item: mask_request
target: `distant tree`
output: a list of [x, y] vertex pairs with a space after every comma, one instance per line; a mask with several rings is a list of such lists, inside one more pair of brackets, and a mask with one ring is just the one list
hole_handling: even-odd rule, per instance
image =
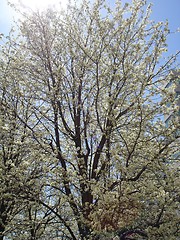
[[[10, 115], [15, 114], [19, 125], [19, 134], [23, 137], [23, 127], [29, 131], [26, 136], [28, 147], [28, 165], [23, 167], [24, 171], [32, 167], [32, 161], [37, 170], [36, 177], [32, 181], [33, 187], [26, 187], [21, 189], [20, 200], [38, 203], [52, 218], [44, 234], [51, 239], [70, 239], [77, 240], [94, 239], [103, 234], [113, 236], [122, 229], [140, 229], [148, 234], [150, 239], [176, 239], [178, 228], [178, 197], [177, 170], [172, 163], [178, 160], [172, 157], [178, 150], [179, 136], [172, 134], [179, 126], [178, 118], [174, 118], [167, 129], [164, 123], [163, 115], [177, 110], [175, 103], [168, 107], [167, 103], [175, 98], [173, 84], [169, 89], [164, 89], [164, 85], [170, 78], [170, 72], [174, 65], [177, 55], [171, 56], [166, 60], [162, 59], [163, 53], [167, 51], [166, 38], [169, 34], [168, 23], [155, 23], [149, 20], [151, 5], [147, 6], [145, 1], [134, 0], [131, 4], [124, 4], [118, 0], [113, 8], [108, 6], [105, 1], [97, 1], [92, 4], [85, 0], [75, 5], [69, 5], [66, 11], [60, 12], [50, 9], [44, 12], [24, 13], [24, 18], [19, 23], [19, 38], [9, 40], [13, 48], [13, 52], [8, 53], [8, 47], [4, 46], [2, 52], [9, 54], [11, 63], [8, 67], [9, 81], [14, 83], [15, 89], [14, 93], [22, 99], [20, 109], [15, 109]], [[25, 153], [22, 157], [22, 163], [26, 158]], [[28, 114], [22, 114], [28, 107]], [[7, 92], [12, 93], [7, 85]], [[9, 110], [7, 102], [4, 106]], [[22, 152], [27, 150], [23, 147]]]

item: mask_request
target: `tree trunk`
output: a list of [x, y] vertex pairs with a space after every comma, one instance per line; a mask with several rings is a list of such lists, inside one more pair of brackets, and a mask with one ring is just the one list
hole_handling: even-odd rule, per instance
[[0, 240], [3, 240], [4, 238], [4, 234], [3, 233], [5, 229], [5, 227], [1, 225], [0, 226]]
[[3, 199], [0, 204], [0, 240], [3, 240], [4, 236], [5, 226], [6, 226], [7, 214], [6, 212], [7, 206], [8, 205], [4, 204]]

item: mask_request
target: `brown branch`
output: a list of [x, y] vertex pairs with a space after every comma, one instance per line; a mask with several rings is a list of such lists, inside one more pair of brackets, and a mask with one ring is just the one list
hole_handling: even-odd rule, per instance
[[143, 166], [139, 173], [134, 177], [128, 179], [128, 181], [137, 181], [143, 173], [147, 168], [147, 164], [146, 166]]
[[123, 111], [119, 113], [116, 117], [116, 121], [117, 120], [124, 115], [129, 111], [131, 107], [133, 107], [135, 103], [133, 103], [135, 102], [131, 103], [129, 107], [128, 107]]
[[64, 114], [63, 114], [60, 101], [58, 99], [57, 103], [59, 112], [63, 125], [65, 129], [70, 135], [73, 140], [74, 138], [75, 137], [73, 132], [68, 125], [64, 117]]
[[74, 234], [71, 228], [62, 217], [60, 214], [47, 204], [44, 202], [40, 200], [38, 200], [40, 204], [41, 204], [48, 209], [56, 216], [61, 220], [64, 225], [68, 230], [73, 240], [77, 240], [77, 239]]
[[106, 136], [104, 133], [99, 144], [96, 151], [92, 167], [92, 171], [91, 178], [95, 178], [97, 174], [98, 173], [96, 173], [99, 161], [100, 155], [105, 144], [106, 140]]

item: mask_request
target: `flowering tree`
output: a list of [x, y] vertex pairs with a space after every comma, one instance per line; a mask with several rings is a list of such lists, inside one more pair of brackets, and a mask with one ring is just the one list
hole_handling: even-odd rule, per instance
[[[32, 113], [29, 110], [31, 103], [31, 97], [25, 100], [23, 96], [20, 95], [18, 79], [19, 75], [20, 74], [14, 73], [15, 69], [14, 67], [15, 53], [10, 34], [9, 38], [9, 42], [4, 43], [1, 53], [0, 60], [0, 95], [1, 93], [0, 102], [0, 184], [0, 239], [3, 239], [6, 234], [13, 233], [12, 236], [16, 237], [16, 232], [21, 233], [26, 225], [26, 229], [23, 231], [29, 233], [30, 239], [34, 239], [35, 231], [39, 230], [42, 226], [41, 221], [45, 223], [50, 220], [46, 210], [45, 212], [39, 208], [39, 204], [29, 202], [26, 192], [27, 193], [35, 195], [39, 194], [40, 189], [37, 180], [40, 181], [42, 174], [42, 158], [44, 151], [39, 149], [39, 146], [34, 139], [31, 131], [27, 125], [27, 122]], [[34, 226], [33, 218], [40, 218], [36, 216], [40, 211], [41, 215], [40, 222]], [[26, 239], [26, 234], [24, 234], [22, 239]], [[19, 239], [21, 239], [20, 234], [17, 234]]]
[[[28, 129], [28, 149], [35, 154], [34, 163], [41, 167], [40, 174], [33, 183], [33, 187], [21, 189], [19, 196], [21, 200], [35, 202], [50, 214], [53, 225], [45, 230], [43, 240], [47, 234], [64, 239], [95, 239], [103, 233], [113, 235], [124, 228], [135, 229], [142, 227], [151, 239], [165, 239], [172, 235], [176, 240], [178, 225], [177, 197], [178, 187], [173, 163], [178, 147], [179, 135], [173, 134], [178, 125], [178, 119], [174, 118], [167, 129], [162, 118], [163, 114], [177, 111], [176, 103], [167, 108], [167, 103], [175, 98], [173, 94], [174, 84], [168, 89], [164, 89], [164, 85], [170, 78], [170, 72], [177, 56], [172, 56], [166, 60], [162, 60], [162, 54], [167, 51], [166, 38], [169, 32], [167, 23], [155, 23], [149, 20], [152, 6], [147, 6], [145, 1], [134, 0], [131, 4], [123, 4], [118, 0], [112, 9], [103, 1], [97, 1], [91, 5], [85, 0], [76, 5], [69, 5], [66, 12], [57, 12], [51, 9], [43, 12], [24, 13], [24, 18], [19, 24], [19, 39], [10, 39], [13, 50], [11, 54], [11, 64], [9, 68], [11, 82], [15, 79], [16, 93], [21, 99], [20, 111], [14, 110], [20, 126]], [[32, 156], [28, 154], [24, 169], [28, 169], [32, 161]], [[20, 114], [28, 105], [28, 115]], [[3, 51], [7, 52], [9, 48], [5, 47]], [[171, 160], [171, 164], [166, 163]]]

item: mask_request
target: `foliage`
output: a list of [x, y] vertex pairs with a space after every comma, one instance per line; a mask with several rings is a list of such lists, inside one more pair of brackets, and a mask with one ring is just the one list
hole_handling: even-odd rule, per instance
[[174, 85], [167, 89], [163, 87], [171, 78], [170, 72], [174, 65], [177, 56], [171, 56], [166, 60], [161, 57], [167, 51], [166, 38], [169, 32], [167, 23], [155, 23], [149, 20], [151, 5], [147, 6], [145, 1], [134, 0], [131, 4], [123, 4], [119, 0], [114, 7], [109, 7], [104, 0], [90, 4], [85, 0], [78, 4], [69, 5], [66, 11], [58, 12], [51, 9], [41, 12], [24, 13], [24, 18], [19, 23], [19, 35], [15, 37], [10, 35], [2, 47], [1, 52], [1, 127], [3, 136], [1, 142], [1, 171], [5, 177], [2, 177], [1, 204], [7, 196], [6, 191], [10, 196], [11, 211], [5, 206], [9, 219], [4, 221], [4, 230], [9, 239], [51, 239], [95, 239], [100, 234], [114, 235], [122, 228], [140, 228], [146, 231], [151, 239], [169, 239], [169, 237], [176, 239], [178, 226], [178, 212], [177, 208], [178, 198], [177, 170], [173, 163], [177, 162], [174, 156], [178, 149], [179, 136], [172, 133], [179, 127], [178, 116], [174, 118], [167, 129], [162, 119], [163, 115], [177, 112], [176, 104], [166, 105], [170, 101], [174, 101]]

